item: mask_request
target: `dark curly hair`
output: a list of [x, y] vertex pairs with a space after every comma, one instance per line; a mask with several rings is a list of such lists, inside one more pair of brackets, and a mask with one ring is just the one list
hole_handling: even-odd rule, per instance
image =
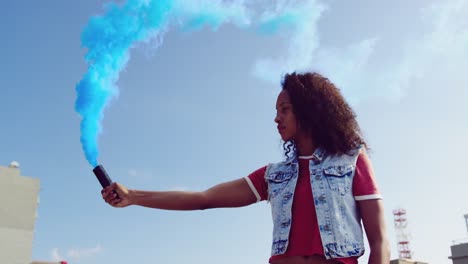
[[[317, 73], [303, 73], [299, 74], [295, 72], [290, 74], [286, 74], [282, 82], [282, 89], [287, 91], [290, 97], [294, 113], [301, 129], [312, 136], [315, 146], [323, 149], [329, 154], [334, 155], [345, 154], [362, 145], [368, 147], [361, 135], [361, 131], [354, 112], [345, 100], [337, 87], [328, 79]], [[296, 147], [294, 141], [288, 141], [283, 143], [284, 152], [287, 157], [296, 153]]]

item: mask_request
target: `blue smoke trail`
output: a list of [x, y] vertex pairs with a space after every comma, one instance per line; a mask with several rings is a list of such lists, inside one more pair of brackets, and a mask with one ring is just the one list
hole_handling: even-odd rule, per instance
[[[87, 160], [93, 167], [98, 165], [98, 149], [97, 138], [102, 129], [101, 124], [104, 110], [111, 100], [118, 95], [117, 83], [120, 72], [124, 69], [130, 58], [130, 50], [136, 43], [158, 40], [160, 45], [165, 33], [172, 24], [186, 30], [194, 30], [207, 26], [215, 30], [225, 23], [232, 23], [241, 28], [249, 28], [253, 23], [253, 19], [257, 21], [256, 27], [261, 31], [273, 33], [284, 24], [296, 26], [300, 30], [310, 17], [303, 11], [304, 6], [290, 1], [277, 1], [275, 5], [270, 7], [267, 1], [259, 1], [255, 7], [247, 5], [241, 0], [237, 1], [215, 0], [208, 1], [204, 0], [191, 1], [181, 0], [128, 0], [123, 6], [112, 3], [106, 6], [104, 15], [91, 18], [84, 30], [81, 37], [83, 46], [87, 48], [86, 61], [88, 65], [88, 70], [76, 87], [77, 96], [75, 108], [82, 118], [80, 126], [81, 130], [81, 143]], [[298, 3], [314, 4], [316, 1], [298, 1]], [[264, 10], [257, 14], [255, 10]], [[283, 10], [288, 11], [283, 14]]]
[[[77, 95], [75, 109], [82, 117], [81, 126], [81, 141], [86, 158], [93, 167], [97, 165], [98, 152], [97, 137], [101, 130], [101, 123], [104, 109], [113, 97], [118, 96], [118, 90], [116, 84], [120, 72], [126, 65], [129, 59], [129, 50], [135, 42], [144, 40], [163, 31], [165, 26], [166, 18], [171, 2], [167, 1], [158, 1], [159, 5], [144, 5], [143, 1], [131, 1], [121, 8], [114, 4], [108, 5], [106, 15], [92, 18], [82, 34], [82, 45], [89, 49], [85, 58], [89, 66], [88, 71], [76, 87]], [[153, 14], [150, 18], [142, 14]]]

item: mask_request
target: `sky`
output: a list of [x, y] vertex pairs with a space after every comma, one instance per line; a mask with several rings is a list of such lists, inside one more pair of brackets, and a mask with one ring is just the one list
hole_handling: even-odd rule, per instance
[[[336, 83], [353, 107], [370, 148], [370, 153], [385, 206], [385, 216], [393, 259], [398, 257], [392, 211], [397, 208], [406, 208], [412, 250], [415, 259], [433, 263], [448, 264], [452, 242], [468, 236], [463, 217], [468, 211], [464, 157], [467, 148], [468, 70], [468, 1], [459, 0], [441, 1], [321, 1], [279, 1], [269, 5], [264, 0], [248, 7], [264, 18], [269, 14], [280, 16], [288, 3], [301, 5], [303, 22], [291, 23], [274, 30], [243, 24], [243, 20], [230, 19], [216, 26], [210, 25], [197, 28], [170, 26], [156, 39], [135, 43], [129, 51], [129, 58], [114, 83], [119, 95], [111, 98], [103, 113], [102, 131], [98, 136], [99, 160], [113, 179], [133, 189], [202, 191], [216, 184], [246, 176], [260, 167], [282, 159], [282, 145], [274, 123], [276, 97], [280, 90], [281, 75], [284, 71], [307, 70], [322, 73]], [[0, 67], [0, 164], [7, 165], [14, 160], [20, 162], [22, 175], [40, 179], [40, 201], [33, 244], [32, 260], [63, 260], [79, 264], [116, 263], [267, 263], [270, 252], [272, 224], [269, 204], [262, 202], [244, 208], [181, 212], [134, 207], [115, 209], [104, 203], [100, 194], [100, 187], [83, 152], [80, 140], [80, 115], [75, 111], [76, 87], [88, 70], [86, 59], [87, 48], [82, 45], [81, 36], [92, 17], [104, 15], [107, 1], [72, 1], [2, 1], [0, 21], [0, 53], [2, 60]], [[242, 11], [243, 1], [217, 1], [220, 7], [228, 3], [240, 9], [227, 9], [234, 19]], [[202, 9], [204, 1], [193, 1], [192, 10]], [[367, 252], [359, 262], [367, 263]]]

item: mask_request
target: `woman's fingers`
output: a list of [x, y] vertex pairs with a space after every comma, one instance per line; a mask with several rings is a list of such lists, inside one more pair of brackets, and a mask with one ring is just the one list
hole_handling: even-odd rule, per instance
[[120, 200], [118, 196], [115, 192], [111, 192], [106, 198], [106, 201], [110, 203], [115, 200]]
[[103, 199], [108, 203], [109, 203], [114, 199], [118, 197], [118, 196], [114, 189], [110, 186], [108, 186], [101, 191]]
[[122, 201], [122, 200], [118, 193], [119, 189], [119, 185], [116, 183], [114, 183], [109, 186], [106, 187], [101, 190], [102, 196], [106, 203], [110, 204], [112, 206], [116, 207], [120, 207], [119, 203]]
[[117, 207], [121, 200], [118, 198], [114, 199], [109, 203], [113, 206], [116, 207]]

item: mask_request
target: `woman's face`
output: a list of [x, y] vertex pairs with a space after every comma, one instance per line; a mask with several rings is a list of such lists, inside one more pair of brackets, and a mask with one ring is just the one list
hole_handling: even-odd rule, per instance
[[282, 90], [278, 96], [276, 104], [276, 108], [277, 112], [276, 116], [274, 120], [277, 124], [278, 131], [281, 136], [282, 140], [285, 141], [294, 140], [296, 136], [298, 130], [297, 121], [293, 111], [293, 107], [288, 93], [286, 90]]

